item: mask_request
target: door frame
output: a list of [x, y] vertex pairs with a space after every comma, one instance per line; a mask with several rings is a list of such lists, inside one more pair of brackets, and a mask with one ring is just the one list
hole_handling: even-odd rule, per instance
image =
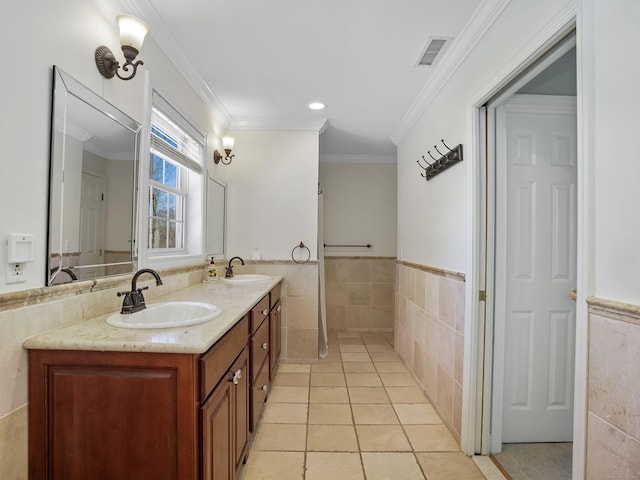
[[583, 30], [593, 23], [592, 12], [582, 10], [573, 2], [569, 3], [523, 47], [517, 56], [513, 58], [480, 90], [475, 100], [468, 105], [468, 139], [473, 158], [467, 175], [469, 231], [471, 235], [467, 253], [467, 279], [465, 283], [465, 327], [469, 334], [465, 336], [465, 348], [461, 448], [467, 454], [489, 455], [489, 426], [491, 402], [490, 389], [486, 389], [492, 367], [492, 351], [487, 340], [493, 337], [492, 325], [485, 320], [492, 315], [493, 304], [481, 300], [481, 294], [492, 281], [483, 265], [493, 260], [486, 250], [487, 232], [486, 223], [490, 210], [487, 200], [486, 168], [487, 154], [486, 122], [489, 115], [484, 106], [570, 32], [576, 31], [577, 91], [577, 155], [578, 159], [577, 198], [578, 217], [577, 240], [577, 283], [574, 410], [573, 479], [584, 478], [586, 454], [587, 343], [588, 335], [586, 299], [589, 286], [589, 220], [585, 215], [589, 210], [588, 188], [589, 184], [589, 171], [586, 164], [591, 149], [586, 134], [590, 124], [592, 106], [588, 104], [588, 90], [583, 77], [584, 67], [590, 65], [588, 55], [593, 49]]

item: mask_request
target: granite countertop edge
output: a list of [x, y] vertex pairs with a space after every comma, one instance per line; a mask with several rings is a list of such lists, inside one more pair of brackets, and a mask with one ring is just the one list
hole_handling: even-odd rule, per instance
[[31, 350], [62, 350], [167, 353], [202, 354], [212, 346], [256, 305], [274, 287], [283, 280], [283, 276], [271, 276], [266, 280], [239, 285], [220, 281], [210, 284], [196, 285], [148, 300], [147, 305], [172, 301], [193, 301], [211, 303], [220, 307], [223, 311], [219, 317], [201, 324], [174, 328], [146, 329], [130, 329], [113, 327], [106, 322], [107, 317], [115, 312], [56, 328], [27, 338], [23, 343], [24, 348]]

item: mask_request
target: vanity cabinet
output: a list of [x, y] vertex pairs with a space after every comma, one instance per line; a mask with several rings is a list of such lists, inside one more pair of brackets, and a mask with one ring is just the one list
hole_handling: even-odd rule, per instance
[[58, 350], [31, 347], [29, 354], [29, 480], [135, 479], [140, 480], [235, 480], [246, 457], [252, 433], [256, 428], [268, 392], [273, 360], [277, 360], [277, 349], [271, 349], [273, 330], [271, 321], [276, 303], [271, 303], [279, 294], [279, 284], [261, 300], [203, 354], [181, 353], [178, 348], [171, 353], [140, 352], [136, 351]]
[[270, 343], [270, 324], [269, 320], [270, 306], [270, 294], [266, 294], [250, 312], [251, 323], [250, 354], [251, 375], [250, 398], [250, 430], [254, 432], [259, 420], [269, 387], [270, 379], [269, 359]]

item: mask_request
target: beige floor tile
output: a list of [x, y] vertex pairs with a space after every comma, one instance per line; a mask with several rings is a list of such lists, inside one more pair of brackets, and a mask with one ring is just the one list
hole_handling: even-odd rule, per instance
[[382, 383], [378, 374], [376, 373], [347, 373], [345, 374], [347, 386], [352, 387], [373, 387], [382, 386]]
[[395, 353], [391, 351], [375, 352], [377, 351], [370, 351], [369, 354], [374, 362], [396, 362], [401, 361], [400, 357]]
[[311, 387], [309, 403], [349, 403], [349, 399], [346, 387]]
[[361, 353], [366, 353], [367, 351], [366, 347], [363, 345], [359, 345], [341, 344], [339, 350], [340, 348], [340, 352]]
[[422, 391], [417, 387], [412, 386], [408, 387], [386, 387], [387, 394], [393, 403], [429, 403], [428, 399]]
[[290, 452], [252, 451], [249, 456], [244, 475], [242, 480], [302, 480], [304, 475], [304, 470], [305, 452]]
[[345, 378], [343, 373], [311, 373], [311, 387], [324, 386], [346, 386]]
[[458, 443], [445, 425], [404, 425], [405, 432], [409, 439], [414, 451], [425, 452], [458, 451], [460, 450]]
[[364, 476], [359, 453], [339, 453], [309, 452], [307, 455], [305, 480], [364, 480]]
[[335, 452], [339, 451], [348, 452], [358, 452], [358, 444], [354, 427], [350, 425], [309, 425], [307, 436], [307, 451], [328, 451]]
[[404, 373], [408, 375], [409, 371], [405, 365], [401, 362], [374, 362], [375, 367], [378, 373]]
[[343, 366], [341, 362], [327, 362], [325, 363], [318, 363], [311, 366], [311, 373], [343, 373]]
[[302, 387], [309, 386], [309, 381], [310, 373], [294, 373], [278, 372], [274, 379], [273, 386], [300, 386]]
[[[424, 480], [425, 478], [422, 473], [413, 453], [362, 453], [362, 458], [366, 475], [368, 480]], [[456, 480], [468, 480], [464, 477], [460, 477]]]
[[295, 424], [307, 424], [308, 405], [300, 403], [279, 403], [269, 402], [264, 408], [262, 423]]
[[471, 458], [460, 452], [444, 452], [442, 453], [417, 453], [415, 454], [426, 475], [429, 480], [484, 480], [484, 477]]
[[278, 367], [278, 373], [309, 373], [311, 370], [311, 364], [302, 364], [284, 363], [280, 363]]
[[411, 447], [403, 430], [400, 425], [357, 425], [356, 428], [361, 451], [411, 451]]
[[344, 373], [376, 373], [376, 370], [372, 362], [343, 362]]
[[365, 344], [387, 344], [389, 343], [384, 333], [374, 332], [360, 332], [360, 336], [362, 340]]
[[338, 339], [339, 345], [363, 345], [363, 343], [362, 339], [358, 336], [352, 336], [340, 337], [339, 335]]
[[401, 423], [406, 425], [417, 424], [442, 424], [443, 422], [431, 404], [392, 404], [395, 410]]
[[385, 386], [417, 386], [417, 384], [413, 377], [408, 373], [379, 373], [380, 377], [382, 381]]
[[310, 424], [324, 424], [329, 425], [334, 424], [345, 424], [349, 425], [353, 424], [351, 409], [350, 404], [310, 404], [308, 422]]
[[354, 420], [356, 424], [399, 424], [398, 419], [391, 404], [352, 404], [352, 409]]
[[255, 450], [280, 451], [305, 451], [307, 425], [268, 424], [264, 423], [260, 426], [252, 448]]
[[366, 348], [369, 352], [393, 352], [393, 348], [394, 347], [389, 344], [368, 344], [367, 343]]
[[270, 391], [268, 395], [268, 403], [308, 403], [309, 399], [309, 387], [274, 386]]
[[341, 353], [341, 357], [343, 362], [370, 362], [371, 359], [368, 353], [364, 352], [344, 352], [346, 353]]
[[383, 387], [348, 387], [351, 404], [363, 404], [391, 403], [387, 393]]

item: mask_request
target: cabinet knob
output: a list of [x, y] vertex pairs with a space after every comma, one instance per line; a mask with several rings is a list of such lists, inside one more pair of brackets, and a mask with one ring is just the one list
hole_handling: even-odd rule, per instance
[[234, 373], [232, 380], [235, 385], [238, 385], [240, 380], [242, 377], [242, 370], [240, 369], [235, 372]]
[[261, 388], [262, 391], [267, 391], [268, 387], [267, 385], [263, 385]]
[[277, 307], [277, 311], [280, 312], [281, 310], [281, 305], [278, 305]]
[[264, 349], [267, 350], [268, 348], [268, 344], [269, 343], [265, 342], [260, 346]]
[[262, 309], [262, 314], [265, 316], [269, 315], [268, 314], [268, 309], [264, 309], [263, 311]]

